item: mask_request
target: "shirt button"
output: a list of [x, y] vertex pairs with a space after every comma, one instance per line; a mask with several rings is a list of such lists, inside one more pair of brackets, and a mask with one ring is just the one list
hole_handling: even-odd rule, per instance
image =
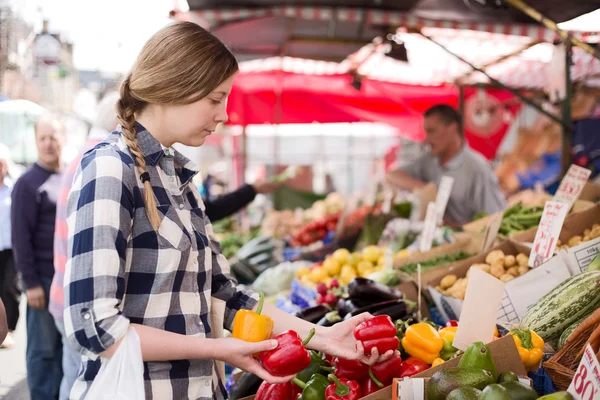
[[205, 384], [207, 387], [211, 385], [210, 381], [206, 381]]
[[85, 320], [89, 320], [91, 317], [90, 313], [85, 313], [83, 316], [83, 317]]
[[179, 204], [179, 209], [182, 209], [186, 206], [182, 203]]
[[175, 178], [174, 177], [170, 177], [169, 180], [170, 182], [174, 182], [175, 180]]

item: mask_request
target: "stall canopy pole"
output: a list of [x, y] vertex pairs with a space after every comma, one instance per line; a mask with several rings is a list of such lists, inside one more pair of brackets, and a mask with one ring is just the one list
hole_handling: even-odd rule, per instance
[[582, 49], [596, 58], [600, 59], [600, 51], [586, 43], [573, 36], [567, 32], [560, 29], [556, 23], [539, 12], [521, 0], [505, 0], [506, 3], [521, 11], [547, 28], [557, 33], [560, 38], [567, 42]]
[[459, 91], [459, 110], [461, 117], [461, 123], [459, 129], [461, 130], [463, 139], [465, 136], [464, 124], [465, 106], [465, 101], [464, 86], [462, 85], [458, 85]]
[[494, 84], [510, 92], [520, 99], [525, 103], [529, 105], [559, 124], [565, 129], [572, 130], [571, 124], [566, 124], [563, 120], [542, 108], [542, 107], [530, 99], [523, 95], [517, 90], [509, 87], [489, 75], [482, 69], [477, 67], [462, 57], [449, 50], [441, 44], [421, 32], [418, 33], [425, 38], [438, 46], [448, 53], [455, 57], [469, 66], [474, 70], [483, 74]]
[[[565, 98], [563, 102], [563, 120], [567, 126], [572, 126], [571, 113], [572, 84], [570, 75], [572, 56], [572, 47], [569, 43], [565, 43], [566, 51], [565, 64], [565, 85], [566, 91]], [[572, 141], [573, 134], [572, 130], [563, 126], [562, 145], [562, 172], [561, 176], [565, 175], [571, 163], [572, 153]]]

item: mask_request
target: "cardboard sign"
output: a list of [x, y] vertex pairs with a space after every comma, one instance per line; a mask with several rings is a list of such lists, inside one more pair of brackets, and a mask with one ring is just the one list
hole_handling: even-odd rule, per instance
[[504, 283], [491, 275], [477, 268], [471, 268], [469, 272], [469, 280], [466, 291], [465, 299], [460, 317], [460, 323], [453, 342], [453, 346], [461, 350], [465, 351], [469, 345], [477, 341], [488, 342], [493, 336], [498, 313], [501, 303], [504, 291]]
[[421, 234], [421, 239], [420, 244], [419, 251], [423, 253], [431, 250], [435, 230], [437, 226], [437, 222], [438, 220], [436, 204], [432, 202], [430, 202], [427, 207], [427, 211], [423, 230]]
[[570, 208], [567, 204], [555, 201], [546, 202], [542, 216], [534, 241], [528, 264], [532, 267], [536, 267], [541, 265], [553, 256], [560, 234], [564, 221]]
[[597, 359], [591, 346], [588, 344], [585, 349], [582, 359], [575, 374], [572, 382], [567, 391], [573, 396], [575, 400], [592, 400], [600, 398], [600, 364]]
[[491, 248], [497, 237], [501, 224], [503, 218], [503, 214], [499, 213], [494, 216], [490, 221], [485, 231], [483, 243], [482, 247], [481, 252], [487, 252]]
[[579, 196], [587, 182], [591, 173], [591, 171], [585, 168], [580, 167], [576, 165], [571, 165], [567, 173], [562, 180], [553, 200], [565, 203], [569, 205], [570, 209]]
[[443, 219], [445, 212], [449, 199], [454, 182], [454, 178], [447, 176], [443, 176], [441, 179], [437, 194], [436, 201], [436, 208], [438, 215], [438, 220], [437, 222], [439, 226], [443, 223]]

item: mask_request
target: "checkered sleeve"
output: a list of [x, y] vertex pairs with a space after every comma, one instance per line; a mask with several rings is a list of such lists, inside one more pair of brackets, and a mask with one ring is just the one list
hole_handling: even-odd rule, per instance
[[232, 330], [233, 322], [236, 312], [241, 309], [252, 309], [258, 303], [258, 295], [250, 290], [238, 290], [236, 280], [231, 276], [229, 264], [227, 260], [221, 253], [221, 247], [215, 236], [209, 219], [205, 216], [205, 224], [212, 256], [212, 296], [226, 302], [224, 321], [224, 328], [230, 331]]
[[95, 359], [104, 351], [126, 334], [130, 322], [119, 310], [119, 306], [123, 299], [125, 284], [124, 274], [127, 242], [130, 235], [134, 209], [133, 189], [135, 176], [127, 156], [121, 153], [113, 147], [95, 149], [87, 153], [83, 158], [69, 194], [67, 206], [67, 220], [69, 240], [68, 257], [65, 274], [65, 328], [70, 344], [80, 352], [90, 358]]

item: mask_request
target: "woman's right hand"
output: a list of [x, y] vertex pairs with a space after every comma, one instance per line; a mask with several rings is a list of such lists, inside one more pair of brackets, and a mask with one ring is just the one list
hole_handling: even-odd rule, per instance
[[258, 342], [248, 342], [229, 337], [230, 338], [219, 338], [214, 340], [217, 342], [215, 347], [217, 354], [216, 358], [240, 369], [254, 374], [260, 378], [270, 383], [284, 383], [289, 381], [294, 378], [294, 375], [283, 377], [277, 377], [272, 375], [266, 371], [258, 360], [253, 355], [274, 349], [278, 346], [278, 342], [274, 339]]

